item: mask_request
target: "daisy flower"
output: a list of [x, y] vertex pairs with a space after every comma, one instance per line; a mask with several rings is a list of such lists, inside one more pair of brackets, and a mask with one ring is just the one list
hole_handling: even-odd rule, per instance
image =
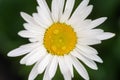
[[13, 57], [22, 56], [20, 55], [24, 55], [26, 56], [22, 58], [20, 62], [22, 64], [26, 64], [27, 66], [35, 64], [35, 65], [30, 73], [28, 80], [33, 80], [38, 76], [36, 75], [43, 73], [44, 71], [44, 75], [43, 80], [50, 80], [54, 77], [58, 67], [59, 66], [61, 72], [64, 78], [64, 80], [70, 80], [74, 77], [74, 73], [73, 68], [74, 67], [81, 77], [86, 80], [90, 80], [87, 72], [85, 68], [82, 64], [81, 62], [82, 62], [90, 68], [95, 70], [99, 69], [98, 68], [95, 62], [103, 63], [102, 59], [98, 56], [98, 51], [97, 53], [96, 49], [92, 48], [91, 45], [100, 44], [102, 40], [105, 40], [110, 38], [114, 36], [115, 34], [108, 32], [104, 32], [103, 30], [99, 29], [94, 29], [98, 26], [104, 22], [107, 18], [105, 17], [99, 18], [94, 20], [88, 19], [86, 19], [91, 12], [93, 8], [93, 5], [88, 5], [89, 1], [90, 0], [83, 0], [78, 6], [73, 13], [72, 13], [75, 1], [76, 0], [52, 0], [51, 9], [49, 9], [48, 4], [47, 6], [46, 0], [37, 0], [37, 1], [39, 5], [37, 8], [37, 13], [33, 13], [32, 16], [29, 15], [21, 11], [21, 15], [26, 22], [24, 25], [25, 30], [23, 30], [18, 33], [21, 37], [29, 39], [30, 43], [28, 44], [23, 45], [13, 50], [8, 53], [8, 56]]

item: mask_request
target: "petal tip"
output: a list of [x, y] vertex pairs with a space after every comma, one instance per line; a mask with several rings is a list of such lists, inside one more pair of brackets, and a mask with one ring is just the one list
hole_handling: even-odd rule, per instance
[[101, 18], [105, 21], [109, 18], [106, 17]]
[[24, 36], [23, 32], [24, 34], [24, 30], [20, 31], [19, 30], [18, 35], [22, 37]]
[[23, 17], [25, 14], [25, 12], [20, 12], [20, 15]]
[[100, 58], [99, 63], [103, 63], [103, 60], [101, 59]]
[[94, 70], [98, 70], [98, 67], [94, 69]]
[[10, 51], [7, 55], [8, 57], [12, 57], [13, 56]]
[[115, 33], [111, 33], [111, 37], [113, 37], [117, 35]]
[[10, 51], [7, 55], [9, 57], [16, 57], [16, 53], [15, 55], [14, 51]]
[[19, 30], [18, 35], [21, 36], [21, 31], [20, 32]]

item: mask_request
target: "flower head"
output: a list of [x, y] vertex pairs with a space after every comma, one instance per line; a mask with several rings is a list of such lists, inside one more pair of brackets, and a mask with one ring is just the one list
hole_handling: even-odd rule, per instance
[[74, 77], [73, 70], [74, 66], [77, 71], [85, 80], [89, 80], [89, 77], [87, 72], [83, 65], [80, 63], [82, 62], [92, 69], [97, 70], [98, 68], [95, 62], [103, 63], [102, 59], [98, 56], [98, 52], [93, 48], [92, 49], [91, 45], [99, 44], [103, 40], [108, 39], [114, 36], [115, 34], [108, 32], [104, 32], [103, 30], [99, 29], [95, 29], [95, 26], [96, 27], [103, 23], [107, 18], [105, 17], [100, 18], [95, 20], [87, 19], [86, 19], [91, 12], [93, 7], [92, 5], [88, 5], [89, 1], [90, 0], [83, 0], [75, 10], [72, 14], [75, 1], [76, 0], [52, 0], [51, 11], [49, 8], [45, 0], [37, 0], [37, 1], [39, 5], [37, 8], [38, 13], [33, 13], [32, 17], [21, 11], [21, 15], [26, 22], [24, 25], [25, 30], [23, 30], [18, 33], [21, 37], [28, 38], [30, 42], [31, 43], [27, 44], [20, 46], [20, 47], [13, 50], [8, 53], [8, 56], [13, 57], [24, 55], [26, 54], [26, 56], [21, 59], [20, 63], [22, 64], [31, 65], [35, 64], [29, 76], [28, 80], [34, 80], [37, 76], [37, 75], [42, 73], [45, 71], [44, 75], [43, 80], [51, 80], [54, 76], [59, 64], [60, 70], [61, 72], [64, 77], [65, 80], [72, 80], [70, 79]]

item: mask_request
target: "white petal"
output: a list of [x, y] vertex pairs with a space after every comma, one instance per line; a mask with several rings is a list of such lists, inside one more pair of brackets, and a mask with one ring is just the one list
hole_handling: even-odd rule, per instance
[[72, 25], [73, 25], [77, 24], [82, 21], [86, 18], [87, 18], [90, 13], [92, 12], [93, 6], [91, 5], [87, 7], [82, 11], [75, 16], [76, 17], [70, 18], [71, 19], [67, 22]]
[[49, 28], [47, 27], [51, 26], [52, 22], [50, 22], [45, 16], [47, 15], [43, 14], [41, 14], [45, 12], [43, 12], [40, 14], [40, 15], [36, 13], [33, 14], [33, 17], [36, 22], [42, 27], [45, 28]]
[[32, 42], [39, 42], [40, 44], [44, 44], [43, 43], [44, 38], [43, 40], [44, 36], [41, 35], [41, 36], [33, 38], [29, 38], [29, 41]]
[[93, 6], [94, 5], [91, 5], [87, 7], [87, 9], [82, 13], [84, 14], [80, 16], [81, 20], [83, 20], [88, 17], [88, 15], [92, 12]]
[[87, 7], [87, 6], [89, 2], [89, 0], [83, 0], [77, 8], [73, 14], [71, 18], [74, 17], [86, 7]]
[[45, 48], [42, 46], [38, 47], [34, 52], [30, 53], [34, 55], [29, 56], [29, 57], [26, 62], [26, 65], [32, 65], [44, 56], [45, 56], [46, 52], [47, 52]]
[[[40, 36], [36, 38], [40, 38], [40, 37], [43, 36], [44, 36], [45, 30], [47, 30], [39, 25], [37, 25], [29, 23], [25, 23], [24, 26], [25, 29], [29, 31], [27, 32], [32, 32], [30, 33], [38, 35]], [[35, 38], [37, 37], [33, 37]]]
[[29, 56], [27, 60], [26, 59], [26, 64], [27, 66], [32, 65], [39, 60], [40, 57], [41, 59], [40, 54], [39, 52], [35, 52], [34, 55]]
[[54, 21], [54, 22], [58, 22], [59, 21], [63, 11], [64, 3], [65, 0], [53, 0], [52, 3], [52, 9], [51, 7], [52, 13], [52, 17]]
[[[91, 29], [93, 30], [88, 30], [86, 35], [88, 35], [86, 37], [90, 36], [88, 37], [93, 37], [93, 38], [97, 36], [102, 34], [104, 31], [101, 29]], [[86, 32], [87, 31], [83, 32], [86, 33]], [[84, 36], [85, 36], [85, 35], [84, 34]]]
[[22, 12], [20, 13], [24, 20], [31, 24], [38, 25], [31, 16], [26, 13]]
[[83, 21], [80, 21], [80, 22], [73, 25], [73, 27], [74, 27], [76, 31], [80, 32], [86, 30], [88, 25], [90, 24], [92, 20], [91, 19], [87, 19]]
[[[33, 49], [32, 48], [31, 52], [24, 57], [20, 60], [20, 64], [26, 64], [27, 59], [35, 54], [34, 53], [35, 51], [36, 53], [37, 47]], [[37, 45], [38, 45], [38, 44], [37, 43]], [[39, 44], [39, 46], [40, 46], [40, 45]]]
[[39, 36], [41, 34], [36, 34], [26, 30], [21, 30], [23, 31], [18, 32], [18, 35], [25, 38], [30, 38]]
[[99, 69], [98, 68], [95, 62], [90, 59], [87, 58], [81, 55], [75, 51], [74, 50], [71, 54], [83, 62], [89, 67], [95, 70]]
[[65, 8], [63, 15], [62, 15], [60, 20], [61, 22], [65, 22], [69, 19], [72, 12], [74, 6], [75, 0], [67, 0]]
[[32, 55], [32, 58], [37, 49], [35, 49], [32, 51], [20, 60], [20, 64], [25, 64], [29, 65], [26, 63], [30, 56], [31, 57]]
[[28, 80], [33, 80], [37, 77], [38, 73], [37, 70], [38, 64], [37, 62], [31, 71], [29, 75]]
[[79, 16], [80, 17], [83, 12], [86, 11], [86, 8], [89, 2], [89, 0], [83, 0], [74, 12], [71, 17], [69, 21], [67, 22], [70, 23], [72, 22], [72, 24], [75, 24], [76, 20], [79, 21], [77, 20]]
[[98, 39], [103, 40], [104, 40], [114, 37], [116, 35], [114, 33], [106, 32], [102, 34], [97, 37]]
[[66, 65], [65, 64], [64, 58], [65, 57], [62, 56], [58, 57], [59, 66], [62, 74], [67, 73], [65, 72], [69, 72], [69, 71]]
[[71, 80], [72, 79], [70, 71], [69, 73], [62, 74], [64, 75], [64, 80]]
[[88, 58], [100, 63], [103, 63], [102, 59], [96, 54], [89, 53], [88, 51], [81, 50], [80, 47], [77, 47], [76, 50], [82, 55]]
[[100, 44], [101, 42], [101, 40], [93, 38], [79, 38], [78, 41], [79, 44], [82, 45], [91, 45]]
[[34, 42], [36, 43], [31, 43], [20, 46], [20, 47], [24, 48], [28, 49], [26, 48], [34, 49], [39, 46], [40, 46], [39, 42]]
[[8, 53], [8, 56], [13, 57], [15, 57], [23, 55], [28, 53], [35, 48], [38, 44], [39, 43], [32, 43], [24, 45], [23, 45], [18, 48], [17, 48], [13, 50]]
[[[95, 29], [89, 30], [87, 28], [84, 30], [85, 29], [79, 30], [77, 27], [76, 30], [78, 37], [78, 43], [84, 45], [91, 45], [100, 44], [101, 42], [101, 40], [97, 38], [99, 35], [103, 33], [103, 30], [99, 29]], [[77, 29], [78, 29], [78, 30], [77, 31]]]
[[49, 72], [50, 78], [53, 78], [56, 72], [58, 64], [57, 56], [54, 56], [54, 57], [50, 65]]
[[60, 0], [59, 7], [59, 21], [63, 13], [63, 11], [65, 0]]
[[97, 19], [92, 21], [90, 25], [88, 27], [91, 29], [96, 27], [103, 23], [107, 18], [108, 17], [101, 17], [103, 18], [99, 18]]
[[21, 48], [17, 48], [13, 50], [8, 53], [8, 56], [13, 57], [20, 56], [28, 53], [29, 52], [31, 51], [28, 49]]
[[47, 66], [51, 61], [52, 57], [53, 59], [52, 55], [48, 54], [47, 54], [43, 60], [42, 60], [38, 66], [38, 72], [39, 74], [43, 73], [43, 72]]
[[24, 26], [25, 29], [33, 33], [42, 34], [44, 34], [45, 30], [44, 28], [43, 30], [43, 28], [39, 26], [40, 27], [32, 25], [31, 25], [27, 23], [25, 23]]
[[72, 61], [74, 66], [77, 71], [85, 80], [89, 80], [89, 77], [87, 72], [83, 65], [74, 57], [71, 56], [71, 57], [73, 61]]
[[38, 39], [34, 38], [30, 38], [29, 41], [31, 42], [35, 42], [40, 41]]
[[49, 63], [45, 71], [44, 75], [43, 80], [52, 80], [49, 75], [49, 73], [50, 63]]
[[68, 56], [70, 55], [66, 55], [65, 56], [64, 55], [65, 61], [69, 68], [71, 73], [71, 76], [74, 77], [73, 67], [71, 57]]
[[97, 50], [89, 46], [79, 45], [77, 45], [77, 46], [80, 50], [89, 54], [98, 54]]
[[[46, 0], [37, 0], [38, 3], [41, 9], [45, 10], [46, 12], [45, 11], [46, 15], [51, 15], [50, 14], [50, 10], [46, 2]], [[41, 12], [40, 11], [40, 13], [41, 13]], [[51, 16], [49, 16], [49, 17], [50, 17]]]
[[[53, 21], [51, 17], [51, 13], [45, 9], [41, 7], [37, 7], [39, 18], [45, 20], [43, 21], [49, 22], [45, 24], [50, 25], [52, 22], [53, 24]], [[41, 0], [41, 1], [42, 1], [43, 0]], [[44, 1], [45, 1], [46, 0], [44, 0]]]
[[64, 57], [60, 57], [58, 58], [60, 70], [63, 76], [64, 76], [64, 80], [71, 80], [71, 74], [69, 69], [65, 62]]

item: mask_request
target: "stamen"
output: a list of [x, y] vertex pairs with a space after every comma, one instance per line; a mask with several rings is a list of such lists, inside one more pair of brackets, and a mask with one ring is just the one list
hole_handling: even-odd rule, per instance
[[48, 52], [49, 53], [53, 55], [64, 56], [62, 55], [68, 54], [74, 49], [77, 42], [77, 38], [76, 34], [71, 26], [63, 23], [55, 23], [49, 27], [46, 31], [44, 37], [44, 45]]

